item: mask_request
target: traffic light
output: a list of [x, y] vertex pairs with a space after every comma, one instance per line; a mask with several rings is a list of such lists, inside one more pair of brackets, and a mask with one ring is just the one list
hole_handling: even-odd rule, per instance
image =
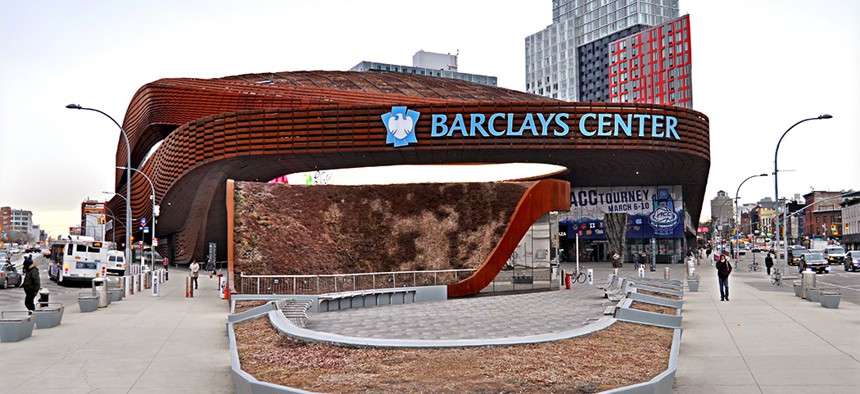
[[132, 234], [130, 237], [130, 242], [134, 242], [134, 237]]

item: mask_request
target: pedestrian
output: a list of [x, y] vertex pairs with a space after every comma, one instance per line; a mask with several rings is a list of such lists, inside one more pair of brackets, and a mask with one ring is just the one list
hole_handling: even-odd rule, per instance
[[169, 266], [169, 259], [166, 257], [164, 257], [162, 261], [163, 267], [165, 271], [165, 280], [169, 280], [168, 268]]
[[620, 268], [622, 267], [622, 263], [620, 261], [620, 257], [621, 257], [618, 252], [614, 252], [612, 256], [612, 261], [613, 268]]
[[765, 263], [768, 275], [771, 275], [771, 267], [772, 269], [774, 263], [772, 258], [771, 253], [768, 253], [765, 259]]
[[713, 267], [714, 263], [714, 258], [713, 260], [711, 256], [712, 254], [712, 249], [709, 245], [708, 248], [706, 250], [706, 256]]
[[729, 276], [732, 271], [732, 268], [725, 255], [720, 255], [716, 264], [717, 274], [718, 272], [719, 286], [721, 298], [721, 301], [729, 301], [729, 289], [728, 282]]
[[23, 265], [25, 273], [25, 278], [23, 282], [23, 288], [25, 292], [25, 300], [24, 302], [25, 306], [31, 314], [35, 309], [34, 300], [41, 287], [40, 282], [40, 272], [30, 256], [26, 256]]
[[214, 263], [210, 260], [208, 260], [206, 266], [206, 271], [209, 271], [210, 275], [210, 279], [211, 278], [215, 275], [215, 267]]
[[190, 268], [190, 275], [194, 286], [194, 290], [198, 288], [198, 279], [200, 267], [198, 263], [196, 261], [192, 261], [192, 262], [189, 268]]
[[638, 271], [638, 270], [640, 266], [640, 258], [638, 253], [633, 253], [634, 267], [634, 269]]
[[695, 265], [695, 258], [692, 252], [688, 252], [686, 257], [685, 262], [687, 266], [687, 273], [688, 277], [694, 275], [696, 270]]

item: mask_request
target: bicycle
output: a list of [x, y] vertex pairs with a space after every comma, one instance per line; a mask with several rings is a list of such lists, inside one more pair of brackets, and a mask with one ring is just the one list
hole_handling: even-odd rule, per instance
[[586, 272], [584, 269], [580, 269], [580, 271], [575, 270], [570, 273], [571, 277], [571, 284], [580, 283], [584, 283], [587, 281], [587, 277]]
[[759, 265], [757, 262], [753, 262], [749, 264], [749, 270], [750, 272], [759, 270]]
[[780, 269], [779, 268], [775, 268], [773, 273], [771, 276], [772, 281], [772, 285], [780, 286], [781, 284], [782, 278], [782, 274]]

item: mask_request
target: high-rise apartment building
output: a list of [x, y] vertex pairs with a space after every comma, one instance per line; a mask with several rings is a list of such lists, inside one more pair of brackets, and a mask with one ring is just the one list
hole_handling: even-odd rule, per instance
[[724, 231], [727, 226], [731, 225], [734, 211], [733, 199], [724, 191], [719, 190], [716, 197], [711, 200], [711, 212], [712, 222], [716, 226], [726, 227], [720, 229]]
[[525, 39], [526, 65], [526, 92], [568, 101], [609, 101], [609, 46], [611, 42], [679, 18], [678, 0], [552, 0], [553, 16], [551, 25]]
[[659, 26], [626, 36], [609, 44], [609, 101], [614, 102], [664, 104], [692, 108], [692, 56], [690, 42], [690, 30], [689, 15], [685, 15]]

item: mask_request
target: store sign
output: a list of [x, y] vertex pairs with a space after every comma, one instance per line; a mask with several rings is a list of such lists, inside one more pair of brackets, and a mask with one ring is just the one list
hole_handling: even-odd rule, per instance
[[[521, 123], [515, 126], [515, 119], [519, 114], [498, 112], [489, 114], [482, 113], [435, 114], [430, 114], [430, 138], [493, 138], [516, 137], [566, 137], [577, 136], [587, 138], [597, 137], [663, 139], [680, 140], [677, 130], [678, 119], [674, 116], [654, 114], [632, 114], [586, 113], [577, 118], [566, 112], [556, 113], [525, 113]], [[387, 131], [386, 143], [398, 147], [418, 142], [414, 132], [421, 114], [404, 106], [396, 106], [381, 117]], [[588, 122], [597, 124], [589, 127]]]
[[605, 235], [603, 221], [605, 213], [628, 213], [628, 238], [675, 238], [683, 236], [683, 223], [684, 213], [682, 199], [681, 186], [666, 186], [648, 187], [639, 187], [574, 188], [571, 192], [571, 210], [566, 213], [560, 213], [560, 223], [566, 224], [568, 238], [574, 237], [604, 239]]

